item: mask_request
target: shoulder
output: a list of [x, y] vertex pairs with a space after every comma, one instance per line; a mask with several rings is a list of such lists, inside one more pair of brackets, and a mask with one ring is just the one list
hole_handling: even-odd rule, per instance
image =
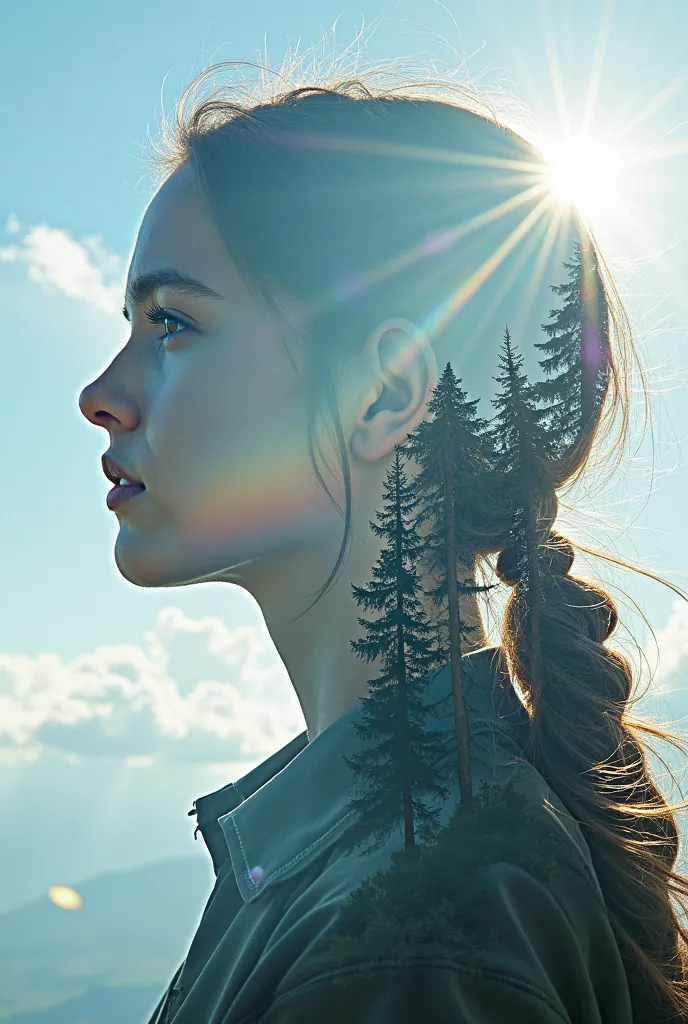
[[[331, 1024], [410, 1024], [429, 1019], [435, 1024], [463, 1021], [483, 1024], [632, 1024], [632, 1012], [624, 968], [610, 928], [597, 904], [589, 902], [587, 887], [570, 883], [566, 909], [555, 893], [521, 868], [504, 862], [485, 868], [485, 885], [477, 889], [468, 878], [464, 880], [474, 899], [463, 898], [426, 921], [437, 933], [421, 935], [425, 907], [404, 919], [385, 912], [352, 932], [350, 920], [342, 931], [342, 906], [323, 901], [299, 935], [291, 934], [293, 961], [255, 1019], [263, 1024], [309, 1024], [326, 1020]], [[475, 910], [481, 913], [485, 926], [476, 928]]]
[[[255, 1015], [243, 1020], [240, 1024], [320, 1024], [324, 1020], [331, 1024], [415, 1024], [419, 1021], [432, 1020], [433, 1024], [457, 1024], [460, 1020], [477, 1024], [569, 1024], [572, 1019], [558, 1000], [554, 1001], [530, 983], [496, 971], [489, 972], [436, 959], [420, 957], [403, 966], [393, 963], [354, 967], [323, 973], [297, 986], [276, 994], [268, 1006]], [[589, 1024], [600, 1019], [589, 1013], [580, 1019]], [[630, 1020], [619, 1017], [618, 1024], [630, 1024]]]
[[379, 1023], [421, 1019], [421, 1015], [403, 1016], [411, 1004], [431, 995], [437, 1002], [437, 1022], [444, 1019], [439, 1008], [447, 1005], [446, 1020], [541, 1022], [605, 1020], [627, 1024], [632, 1020], [625, 971], [581, 830], [530, 763], [511, 756], [499, 737], [484, 735], [480, 741], [501, 748], [484, 758], [475, 750], [474, 788], [510, 780], [523, 800], [495, 809], [494, 814], [465, 818], [438, 853], [419, 847], [409, 856], [399, 839], [389, 841], [372, 855], [347, 852], [337, 843], [284, 918], [295, 955], [272, 998], [286, 1016], [265, 1016], [265, 1021], [307, 1021], [320, 1000], [321, 1019], [367, 1021], [363, 1007], [378, 1006], [380, 1013], [369, 1018]]

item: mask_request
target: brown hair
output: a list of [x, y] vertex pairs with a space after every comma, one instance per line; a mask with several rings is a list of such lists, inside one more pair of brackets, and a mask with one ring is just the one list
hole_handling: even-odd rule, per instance
[[[242, 103], [217, 91], [186, 114], [184, 103], [200, 82], [223, 65], [215, 65], [196, 77], [179, 101], [172, 131], [165, 122], [152, 159], [163, 179], [186, 162], [195, 169], [227, 250], [247, 281], [274, 310], [274, 288], [283, 289], [311, 310], [305, 341], [310, 458], [319, 480], [340, 513], [314, 459], [313, 426], [323, 402], [331, 415], [340, 455], [346, 500], [344, 536], [336, 564], [315, 600], [325, 594], [345, 559], [350, 535], [351, 476], [337, 405], [334, 371], [366, 326], [392, 295], [394, 314], [415, 319], [420, 304], [436, 303], [456, 286], [456, 263], [441, 253], [423, 264], [397, 258], [424, 238], [434, 238], [447, 222], [446, 204], [457, 187], [450, 153], [474, 152], [499, 162], [519, 154], [532, 162], [541, 158], [520, 135], [505, 127], [487, 104], [450, 81], [378, 88], [357, 78], [292, 88], [282, 82]], [[501, 630], [502, 656], [521, 691], [530, 723], [523, 750], [583, 828], [628, 974], [636, 1022], [688, 1020], [688, 937], [671, 902], [674, 897], [685, 915], [688, 879], [674, 872], [680, 837], [673, 812], [688, 806], [688, 799], [669, 806], [653, 781], [642, 742], [643, 734], [658, 737], [687, 753], [676, 733], [630, 716], [629, 710], [643, 695], [632, 697], [632, 663], [604, 644], [618, 623], [617, 606], [600, 586], [569, 575], [553, 575], [540, 614], [540, 671], [533, 672], [529, 657], [531, 620], [524, 592], [509, 571], [509, 514], [494, 513], [507, 487], [471, 487], [475, 500], [467, 518], [476, 523], [494, 522], [494, 531], [475, 546], [476, 569], [494, 568], [502, 580], [515, 584], [504, 609]], [[584, 436], [556, 479], [541, 514], [545, 544], [569, 569], [575, 545], [550, 530], [558, 512], [557, 488], [574, 481], [607, 440], [619, 466], [626, 450], [632, 360], [640, 369], [647, 421], [645, 378], [622, 305], [600, 252], [594, 245], [611, 328], [605, 393]], [[684, 596], [676, 587], [649, 571], [577, 543], [578, 549], [643, 573]], [[450, 321], [432, 343], [461, 351]], [[398, 170], [405, 160], [415, 162], [413, 175]], [[469, 189], [471, 168], [462, 167], [462, 180]], [[488, 555], [501, 552], [495, 567]]]

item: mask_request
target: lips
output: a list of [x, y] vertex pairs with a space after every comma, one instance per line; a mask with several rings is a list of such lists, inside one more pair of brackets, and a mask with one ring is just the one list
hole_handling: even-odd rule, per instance
[[143, 485], [137, 484], [130, 485], [117, 485], [106, 495], [106, 503], [109, 509], [114, 511], [137, 496], [142, 494], [146, 489]]
[[134, 473], [107, 455], [103, 455], [101, 461], [103, 471], [107, 478], [116, 485], [119, 485], [119, 481], [123, 478], [133, 484], [145, 486], [141, 480], [137, 478]]

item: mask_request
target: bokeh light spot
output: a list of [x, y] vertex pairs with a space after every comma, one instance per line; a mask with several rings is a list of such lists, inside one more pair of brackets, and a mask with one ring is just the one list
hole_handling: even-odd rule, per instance
[[83, 898], [73, 889], [63, 885], [54, 885], [49, 888], [48, 893], [49, 898], [54, 904], [62, 909], [71, 910], [78, 909], [83, 906]]

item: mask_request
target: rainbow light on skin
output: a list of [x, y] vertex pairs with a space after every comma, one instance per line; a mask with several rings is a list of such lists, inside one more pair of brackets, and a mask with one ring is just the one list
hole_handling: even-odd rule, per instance
[[[270, 465], [259, 459], [247, 464], [245, 469], [228, 478], [226, 466], [209, 467], [207, 488], [201, 485], [199, 501], [180, 518], [180, 530], [193, 542], [210, 547], [225, 540], [230, 544], [237, 541], [248, 550], [267, 552], [271, 546], [280, 547], [301, 539], [315, 539], [327, 515], [321, 504], [315, 506], [311, 504], [317, 477], [307, 457], [307, 445], [304, 437], [302, 450], [297, 450], [297, 442], [281, 445], [270, 457]], [[280, 495], [279, 505], [275, 503], [275, 493]], [[323, 489], [323, 500], [331, 505]]]
[[446, 325], [474, 295], [517, 244], [530, 230], [550, 205], [550, 199], [547, 195], [510, 234], [494, 253], [485, 260], [454, 293], [449, 295], [435, 310], [428, 314], [421, 325], [429, 339], [440, 332]]

